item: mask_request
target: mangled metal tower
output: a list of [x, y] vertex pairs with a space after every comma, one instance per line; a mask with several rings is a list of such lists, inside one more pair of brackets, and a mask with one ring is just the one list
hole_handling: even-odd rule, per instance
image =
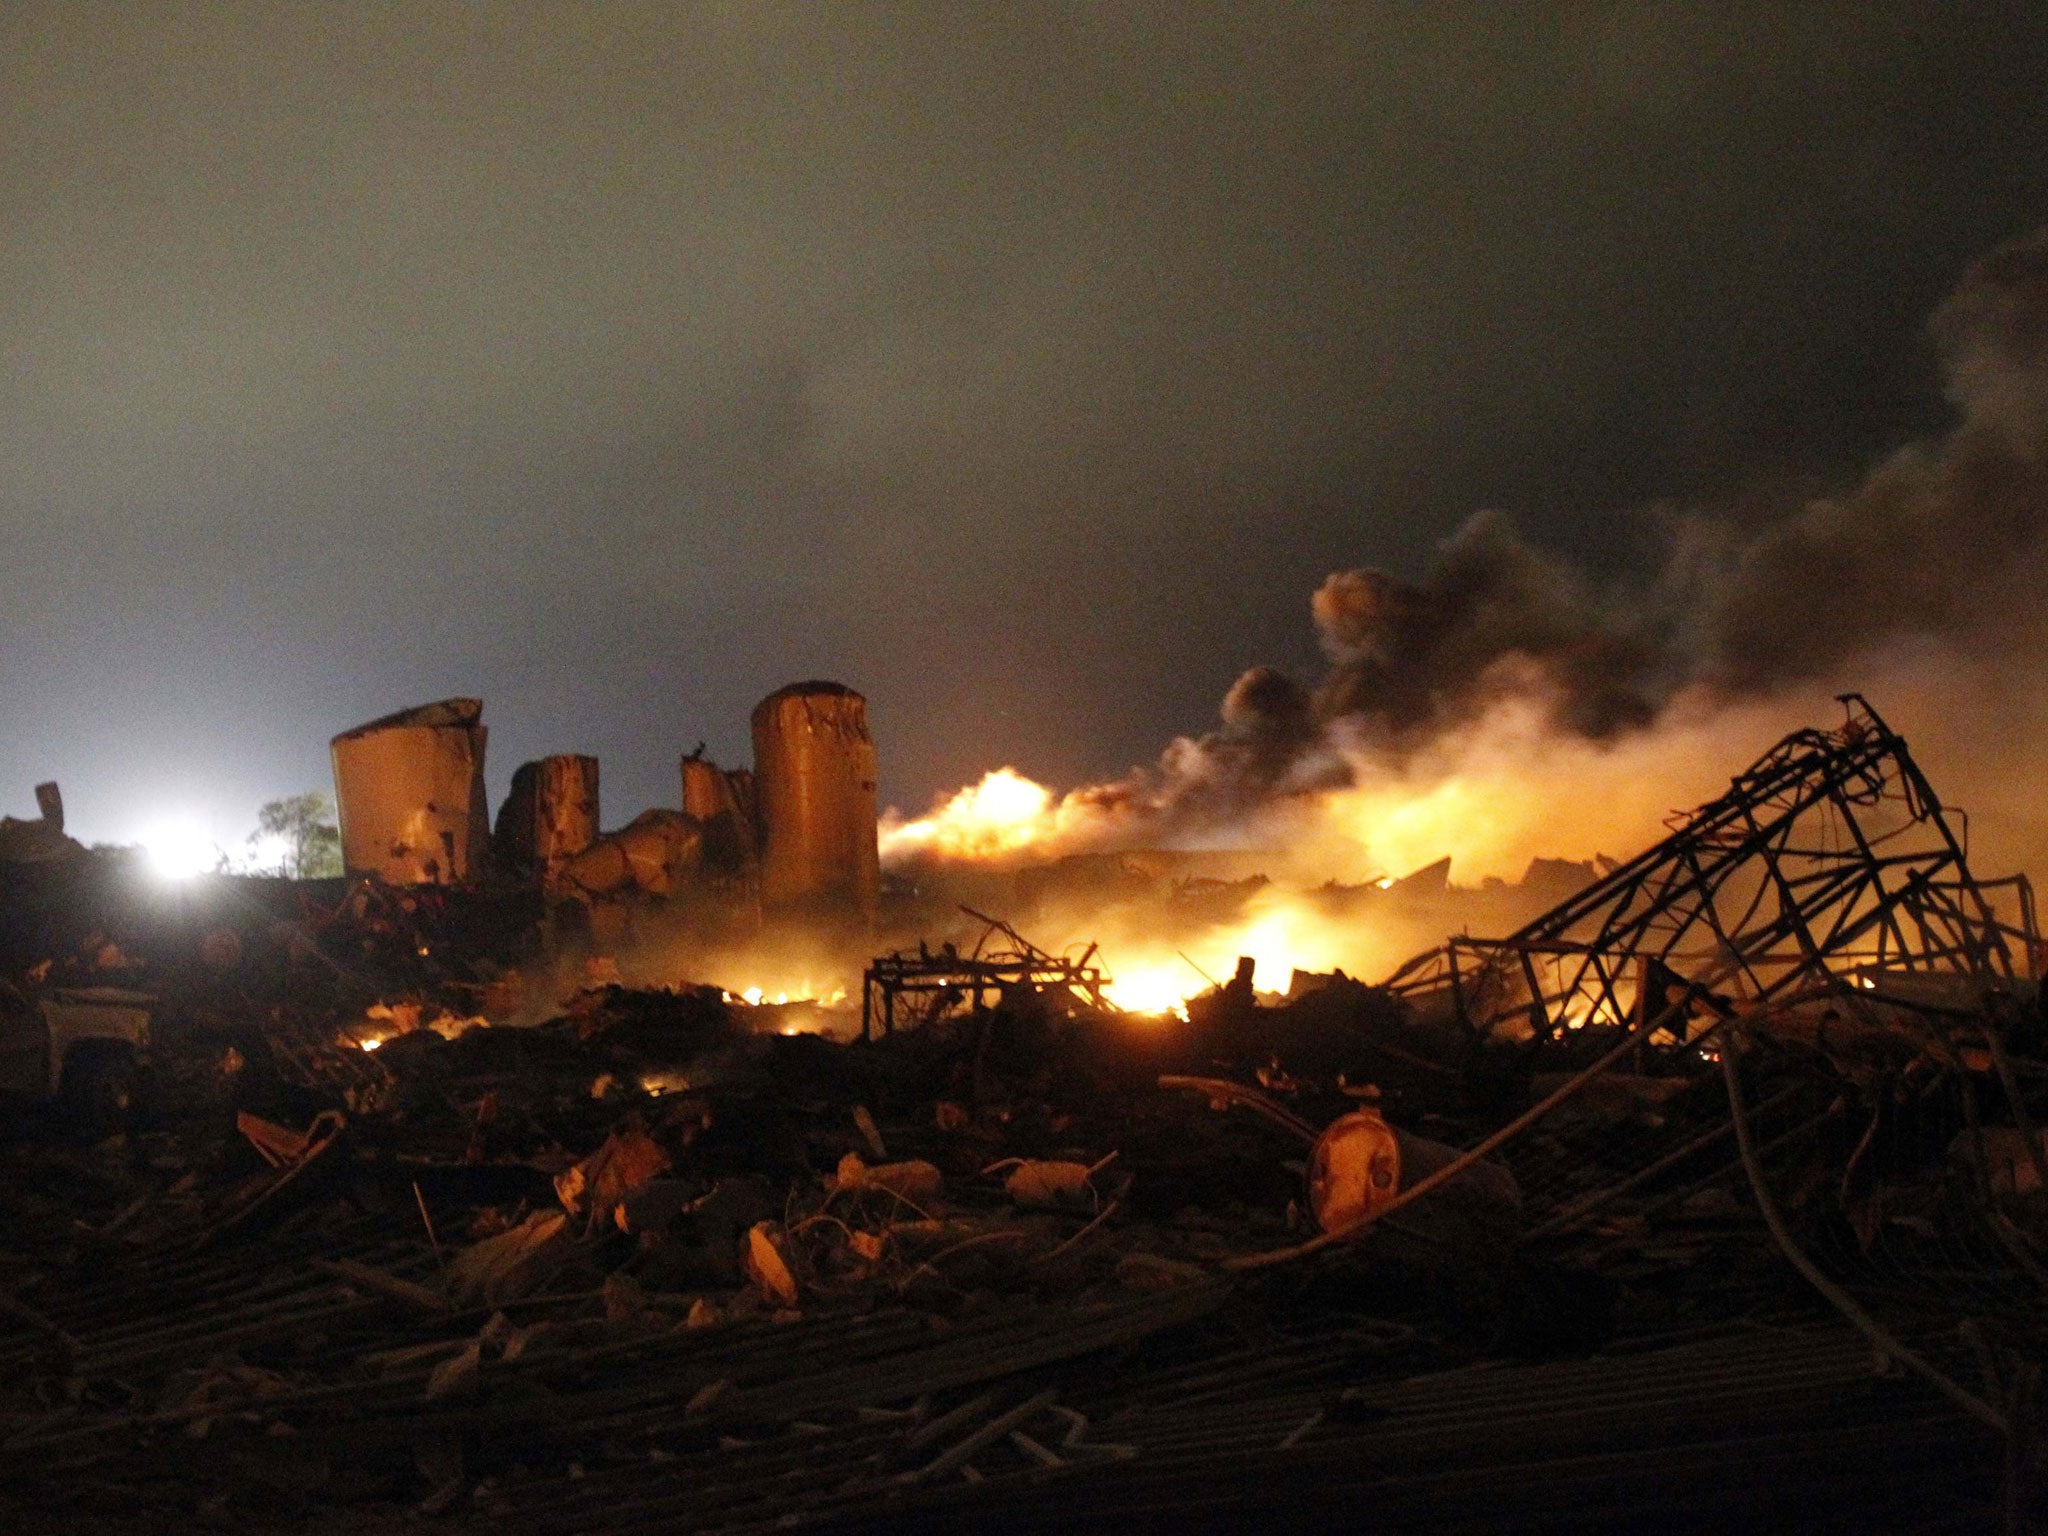
[[1979, 882], [1967, 867], [1965, 848], [1905, 744], [1859, 695], [1849, 694], [1846, 722], [1834, 732], [1808, 728], [1788, 736], [1663, 840], [1514, 934], [1500, 940], [1460, 937], [1404, 966], [1388, 985], [1418, 1005], [1447, 1005], [1480, 1039], [1541, 1043], [1655, 1023], [1656, 1038], [1681, 1042], [1722, 1017], [1833, 995], [1852, 1009], [1895, 993], [1978, 987], [2035, 977], [2041, 956], [2030, 888], [2024, 876]]

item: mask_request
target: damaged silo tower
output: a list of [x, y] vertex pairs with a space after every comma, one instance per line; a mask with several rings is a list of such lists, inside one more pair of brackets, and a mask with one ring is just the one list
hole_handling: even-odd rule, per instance
[[861, 695], [835, 682], [810, 682], [785, 687], [762, 701], [753, 712], [756, 811], [761, 837], [761, 898], [765, 910], [827, 922], [872, 921], [879, 901], [875, 752]]
[[703, 756], [701, 748], [680, 761], [683, 810], [703, 827], [706, 863], [723, 876], [744, 876], [755, 872], [758, 862], [758, 846], [753, 809], [753, 775], [747, 770], [727, 771]]
[[499, 812], [494, 835], [494, 852], [502, 869], [539, 878], [544, 888], [553, 890], [563, 866], [597, 840], [600, 824], [600, 782], [598, 758], [563, 753], [523, 764], [515, 771], [508, 795]]
[[480, 700], [451, 699], [397, 712], [334, 737], [331, 750], [344, 863], [349, 875], [371, 874], [392, 885], [449, 884], [473, 878], [487, 851], [489, 822], [483, 781], [486, 729], [481, 723]]

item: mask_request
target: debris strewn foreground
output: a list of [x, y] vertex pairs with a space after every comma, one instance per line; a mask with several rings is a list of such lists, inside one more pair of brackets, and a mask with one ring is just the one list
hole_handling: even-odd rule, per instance
[[585, 988], [538, 1024], [485, 1024], [506, 981], [489, 921], [387, 894], [227, 882], [170, 916], [128, 917], [118, 878], [54, 873], [12, 885], [1, 947], [34, 983], [3, 998], [21, 1038], [72, 1009], [153, 1007], [147, 1074], [86, 1073], [16, 1104], [0, 1196], [0, 1495], [30, 1529], [359, 1530], [421, 1522], [495, 1531], [1197, 1527], [1977, 1529], [2033, 1513], [2048, 1240], [2048, 1036], [2030, 891], [1977, 880], [1905, 745], [1858, 701], [1843, 729], [1792, 736], [1670, 837], [1505, 940], [1457, 939], [1375, 987], [1337, 975], [1262, 1007], [1246, 973], [1189, 1004], [1187, 1020], [1121, 1015], [1021, 947], [969, 998], [929, 954], [878, 968], [930, 986], [865, 1043], [803, 1033], [803, 1010], [747, 1006], [714, 989]]

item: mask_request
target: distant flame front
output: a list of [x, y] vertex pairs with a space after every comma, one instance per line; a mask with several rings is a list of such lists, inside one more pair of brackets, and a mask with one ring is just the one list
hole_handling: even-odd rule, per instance
[[886, 866], [930, 857], [945, 861], [992, 862], [1023, 854], [1044, 858], [1060, 847], [1063, 832], [1086, 831], [1086, 819], [1077, 806], [1057, 799], [1050, 789], [1005, 766], [985, 774], [980, 781], [947, 795], [924, 817], [906, 821], [892, 808], [883, 818], [880, 829], [881, 857]]
[[1240, 955], [1255, 959], [1260, 990], [1285, 991], [1292, 971], [1345, 972], [1374, 981], [1449, 930], [1362, 923], [1316, 895], [1326, 882], [1387, 885], [1444, 857], [1463, 891], [1522, 879], [1534, 859], [1586, 860], [1632, 853], [1662, 837], [1668, 817], [1719, 792], [1725, 768], [1799, 721], [1799, 706], [1731, 707], [1721, 700], [1677, 701], [1656, 728], [1607, 744], [1559, 732], [1534, 702], [1511, 696], [1478, 719], [1396, 762], [1362, 744], [1344, 749], [1335, 786], [1277, 792], [1226, 821], [1174, 822], [1125, 784], [1086, 786], [1062, 794], [1007, 766], [938, 799], [922, 818], [888, 813], [880, 833], [884, 865], [901, 870], [971, 867], [992, 870], [1048, 863], [1068, 855], [1164, 849], [1260, 851], [1250, 864], [1273, 880], [1232, 918], [1191, 935], [1164, 932], [1155, 906], [1125, 909], [1109, 898], [1033, 918], [1033, 939], [1055, 949], [1098, 940], [1113, 1002], [1134, 1010], [1169, 1011], [1233, 970]]

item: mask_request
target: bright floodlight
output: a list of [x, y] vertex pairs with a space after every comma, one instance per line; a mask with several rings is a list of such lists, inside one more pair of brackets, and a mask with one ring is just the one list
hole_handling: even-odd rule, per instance
[[218, 866], [220, 855], [218, 849], [202, 830], [189, 821], [159, 824], [144, 834], [141, 842], [151, 870], [161, 879], [184, 880], [213, 870]]

